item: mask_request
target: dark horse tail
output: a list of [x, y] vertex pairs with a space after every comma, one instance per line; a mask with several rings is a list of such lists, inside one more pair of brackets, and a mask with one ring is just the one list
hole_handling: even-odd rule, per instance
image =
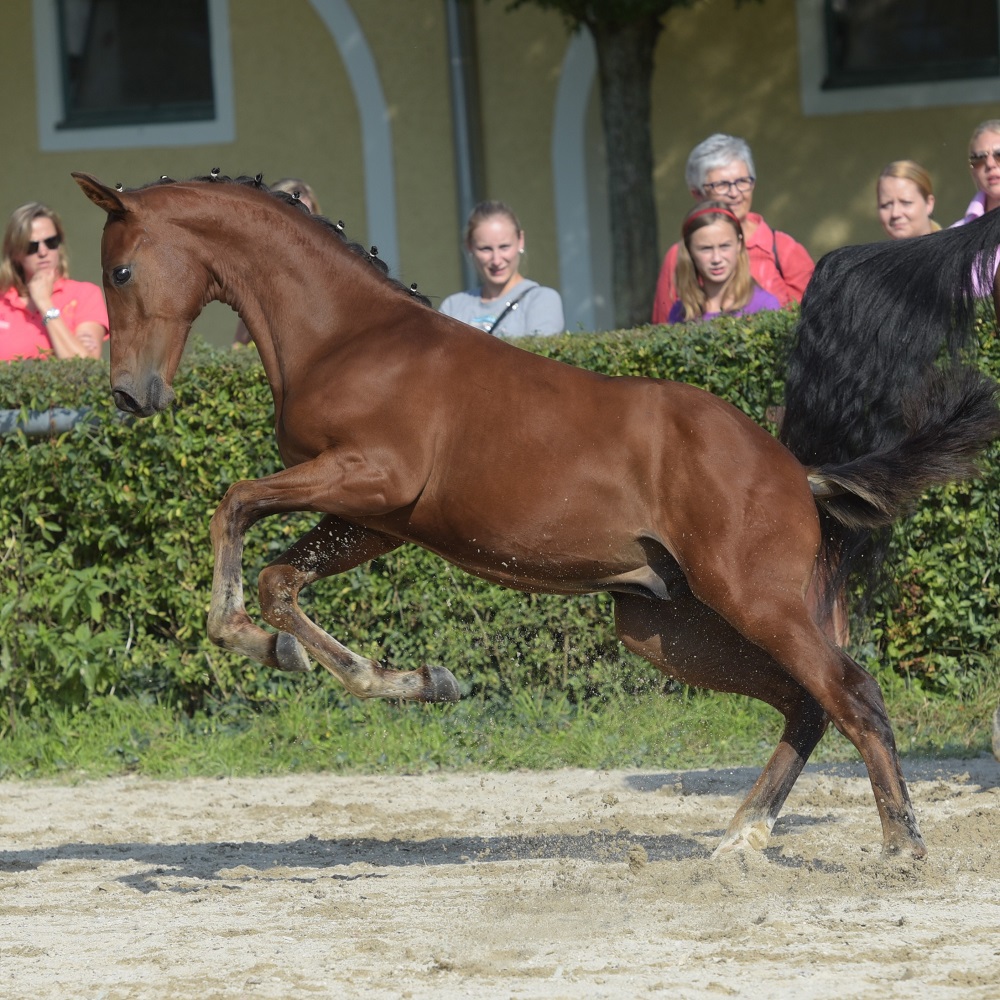
[[975, 476], [977, 456], [1000, 434], [1000, 412], [996, 400], [996, 384], [968, 367], [935, 376], [927, 383], [924, 395], [911, 400], [907, 415], [910, 433], [893, 447], [840, 464], [826, 464], [809, 470], [809, 480], [818, 503], [835, 521], [849, 530], [870, 531], [888, 527], [908, 512], [916, 498], [931, 487]]
[[885, 584], [890, 525], [907, 511], [926, 488], [975, 475], [975, 459], [1000, 433], [995, 384], [969, 363], [977, 345], [975, 326], [978, 301], [992, 293], [1000, 235], [1000, 210], [967, 225], [921, 237], [839, 249], [825, 256], [819, 263], [804, 296], [788, 364], [781, 440], [811, 472], [811, 479], [823, 522], [828, 609], [851, 580], [861, 586], [861, 612]]

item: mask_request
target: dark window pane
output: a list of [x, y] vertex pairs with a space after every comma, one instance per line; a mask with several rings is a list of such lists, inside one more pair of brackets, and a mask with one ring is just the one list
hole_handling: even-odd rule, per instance
[[825, 20], [828, 59], [825, 89], [988, 77], [1000, 74], [1000, 42], [998, 38], [998, 6], [996, 0], [825, 0]]
[[61, 127], [75, 127], [202, 120], [215, 117], [211, 64], [211, 48], [207, 0], [172, 0], [168, 3], [151, 3], [144, 0], [58, 0], [63, 66], [65, 119]]

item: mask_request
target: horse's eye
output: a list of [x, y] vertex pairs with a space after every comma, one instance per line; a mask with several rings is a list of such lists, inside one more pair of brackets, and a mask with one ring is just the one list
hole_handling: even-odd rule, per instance
[[112, 277], [113, 283], [117, 286], [122, 286], [130, 280], [131, 276], [131, 269], [126, 266], [115, 267], [112, 273]]

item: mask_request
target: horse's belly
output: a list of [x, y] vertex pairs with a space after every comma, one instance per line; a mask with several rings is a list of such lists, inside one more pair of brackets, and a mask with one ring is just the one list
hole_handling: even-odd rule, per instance
[[663, 600], [670, 599], [671, 591], [684, 584], [684, 576], [675, 560], [661, 545], [648, 539], [639, 539], [617, 558], [593, 558], [583, 553], [540, 547], [529, 552], [515, 553], [485, 546], [443, 546], [420, 539], [411, 539], [470, 573], [490, 582], [521, 591], [578, 594], [605, 591], [629, 593]]

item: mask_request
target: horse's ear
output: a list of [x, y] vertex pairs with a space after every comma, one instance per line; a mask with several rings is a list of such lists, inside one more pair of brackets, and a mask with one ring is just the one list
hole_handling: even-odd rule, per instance
[[124, 215], [128, 210], [117, 192], [103, 184], [96, 178], [91, 175], [80, 172], [72, 172], [72, 176], [89, 199], [99, 207], [103, 209], [110, 215]]

